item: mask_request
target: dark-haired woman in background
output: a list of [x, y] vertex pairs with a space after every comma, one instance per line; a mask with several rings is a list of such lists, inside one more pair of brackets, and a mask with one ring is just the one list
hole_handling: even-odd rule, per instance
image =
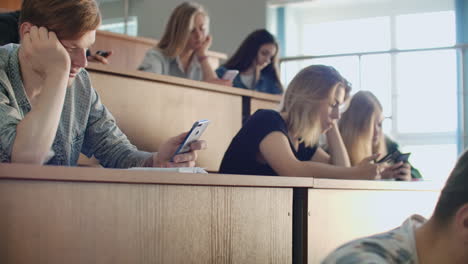
[[284, 91], [279, 78], [277, 57], [278, 51], [278, 45], [273, 35], [264, 29], [260, 29], [253, 32], [243, 41], [241, 45], [231, 58], [223, 65], [215, 71], [221, 79], [227, 70], [238, 70], [239, 73], [233, 81], [233, 86], [236, 87], [274, 94], [280, 94]]

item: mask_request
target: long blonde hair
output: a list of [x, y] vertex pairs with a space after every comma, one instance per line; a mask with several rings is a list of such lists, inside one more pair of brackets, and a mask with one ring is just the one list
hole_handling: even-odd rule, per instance
[[166, 26], [163, 36], [155, 48], [159, 49], [165, 56], [172, 57], [176, 57], [180, 55], [185, 47], [190, 37], [191, 31], [194, 26], [194, 22], [196, 15], [201, 14], [206, 18], [205, 22], [208, 29], [209, 18], [205, 10], [200, 4], [193, 2], [184, 2], [174, 9]]
[[373, 145], [374, 116], [378, 110], [382, 112], [383, 109], [381, 104], [373, 93], [366, 91], [359, 91], [352, 97], [346, 112], [343, 113], [339, 122], [339, 129], [350, 158], [351, 165], [356, 165], [362, 161], [365, 158], [375, 153], [379, 153], [383, 154], [387, 152], [384, 142], [385, 138], [382, 133], [377, 145]]
[[300, 143], [304, 143], [307, 146], [314, 146], [318, 141], [319, 137], [323, 130], [320, 123], [320, 102], [325, 99], [329, 99], [332, 93], [340, 87], [345, 88], [345, 99], [348, 97], [351, 87], [348, 81], [344, 78], [332, 66], [318, 65], [313, 65], [305, 68], [296, 75], [290, 83], [282, 100], [280, 112], [286, 114], [286, 122], [289, 131], [292, 137], [298, 138]]

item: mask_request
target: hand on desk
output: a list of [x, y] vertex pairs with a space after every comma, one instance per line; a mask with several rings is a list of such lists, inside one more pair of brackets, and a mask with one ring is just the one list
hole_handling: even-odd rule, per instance
[[197, 151], [199, 150], [206, 149], [207, 143], [203, 140], [193, 142], [190, 146], [192, 151], [185, 153], [179, 154], [174, 157], [174, 162], [170, 161], [173, 155], [186, 136], [188, 132], [185, 132], [177, 136], [171, 138], [165, 142], [160, 145], [159, 152], [154, 154], [152, 160], [152, 167], [194, 167], [197, 156]]

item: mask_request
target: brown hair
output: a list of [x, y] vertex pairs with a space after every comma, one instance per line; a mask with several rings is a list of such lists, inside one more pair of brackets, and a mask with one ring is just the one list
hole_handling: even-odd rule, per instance
[[206, 18], [205, 22], [208, 28], [209, 20], [208, 15], [200, 4], [192, 2], [184, 2], [175, 8], [171, 15], [169, 20], [166, 26], [165, 31], [163, 35], [156, 48], [159, 48], [164, 55], [170, 57], [175, 57], [179, 56], [185, 47], [187, 42], [189, 38], [194, 25], [195, 15], [201, 14]]
[[379, 153], [383, 154], [386, 150], [384, 140], [384, 136], [381, 137], [377, 146], [373, 146], [372, 142], [374, 123], [373, 118], [377, 111], [383, 112], [382, 106], [375, 95], [368, 91], [358, 91], [352, 98], [346, 111], [342, 115], [339, 121], [339, 129], [344, 143], [348, 152], [352, 166], [359, 164], [363, 159], [375, 153]]
[[56, 33], [59, 39], [77, 39], [89, 31], [97, 29], [97, 28], [101, 22], [101, 15], [97, 4], [95, 0], [23, 0], [20, 18], [20, 23], [28, 22], [36, 26], [45, 28]]
[[339, 72], [331, 66], [319, 65], [312, 65], [301, 70], [293, 79], [290, 83], [284, 95], [280, 112], [287, 113], [286, 122], [289, 130], [292, 136], [297, 138], [307, 146], [312, 146], [316, 144], [323, 129], [320, 124], [319, 110], [320, 102], [325, 99], [330, 99], [330, 95], [338, 88], [343, 88], [345, 91], [345, 100], [349, 95], [351, 86], [347, 80], [341, 76]]
[[441, 192], [440, 196], [435, 209], [433, 217], [440, 226], [445, 226], [453, 217], [460, 208], [466, 204], [468, 204], [468, 152], [467, 150], [460, 156], [445, 185]]

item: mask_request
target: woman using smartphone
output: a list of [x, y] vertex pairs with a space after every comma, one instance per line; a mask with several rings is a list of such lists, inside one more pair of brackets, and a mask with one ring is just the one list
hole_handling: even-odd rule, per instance
[[[399, 150], [397, 144], [388, 137], [385, 136], [382, 130], [382, 123], [384, 119], [382, 106], [374, 94], [368, 91], [358, 91], [352, 98], [347, 109], [343, 114], [339, 122], [339, 129], [350, 158], [351, 165], [357, 164], [370, 155], [374, 153], [380, 153], [380, 158]], [[413, 178], [422, 178], [418, 170], [412, 167], [409, 163], [405, 163], [400, 161], [383, 169], [381, 174], [382, 178], [404, 180], [410, 180]]]
[[274, 94], [279, 94], [283, 93], [283, 88], [279, 78], [278, 69], [278, 45], [273, 35], [263, 28], [250, 33], [230, 59], [215, 71], [221, 79], [228, 70], [236, 70], [240, 71], [233, 81], [233, 86], [236, 87]]
[[212, 38], [208, 35], [209, 17], [202, 6], [193, 2], [184, 2], [175, 8], [171, 15], [162, 38], [154, 48], [148, 50], [141, 64], [138, 69], [144, 71], [208, 82], [227, 85], [231, 85], [232, 82], [218, 79], [213, 69], [208, 61], [207, 50], [211, 46]]
[[[349, 158], [339, 132], [336, 121], [340, 116], [339, 107], [347, 98], [351, 88], [347, 81], [332, 67], [321, 65], [312, 65], [299, 72], [290, 83], [282, 101], [281, 111], [267, 110], [258, 110], [246, 123], [233, 139], [224, 156], [220, 169], [220, 173], [262, 175], [301, 176], [309, 177], [345, 179], [375, 179], [378, 175], [380, 165], [372, 163], [376, 155], [368, 157], [355, 167], [350, 167]], [[323, 133], [327, 134], [330, 155], [317, 146], [319, 136]]]

